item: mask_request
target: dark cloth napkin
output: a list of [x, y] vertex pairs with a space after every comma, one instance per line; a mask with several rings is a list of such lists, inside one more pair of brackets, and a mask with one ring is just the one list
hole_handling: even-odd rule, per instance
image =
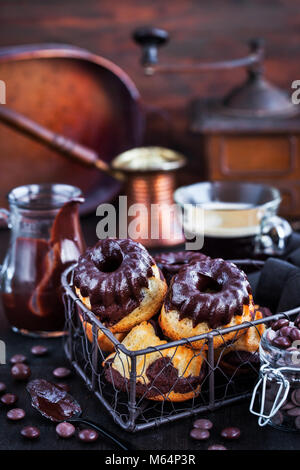
[[273, 314], [286, 311], [300, 306], [300, 234], [294, 233], [290, 238], [284, 258], [268, 258], [260, 272], [248, 274], [248, 278], [252, 288], [255, 302], [262, 306], [268, 307]]

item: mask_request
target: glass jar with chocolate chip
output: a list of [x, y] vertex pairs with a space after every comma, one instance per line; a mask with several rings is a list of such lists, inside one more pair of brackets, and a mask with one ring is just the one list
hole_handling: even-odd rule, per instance
[[[250, 411], [260, 417], [258, 421], [260, 426], [268, 424], [280, 429], [290, 431], [300, 431], [300, 315], [294, 322], [286, 318], [282, 318], [272, 323], [262, 336], [260, 346], [260, 358], [261, 364], [259, 380], [254, 390], [250, 407]], [[259, 393], [260, 401], [260, 411], [254, 411], [255, 396]]]

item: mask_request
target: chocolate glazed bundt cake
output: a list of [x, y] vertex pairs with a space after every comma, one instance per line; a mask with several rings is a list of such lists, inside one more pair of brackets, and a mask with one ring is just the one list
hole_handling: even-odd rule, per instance
[[145, 320], [150, 319], [160, 308], [167, 289], [167, 285], [154, 260], [142, 245], [129, 239], [117, 239], [107, 238], [98, 242], [93, 248], [89, 249], [80, 257], [74, 273], [74, 279], [75, 291], [81, 300], [100, 320], [106, 326], [114, 333], [127, 332], [134, 326]]
[[[146, 398], [157, 401], [169, 400], [175, 402], [185, 401], [194, 398], [199, 394], [201, 385], [205, 375], [205, 352], [194, 351], [191, 349], [183, 346], [179, 346], [158, 351], [150, 352], [136, 357], [136, 392], [137, 396]], [[130, 361], [126, 355], [119, 349], [118, 353], [112, 353], [104, 362], [106, 380], [112, 384], [117, 389], [128, 392], [130, 385]], [[157, 336], [154, 326], [149, 322], [143, 322], [131, 330], [125, 338], [122, 343], [128, 350], [135, 351], [168, 343]]]
[[[245, 274], [235, 265], [222, 259], [213, 259], [206, 257], [205, 259], [193, 261], [182, 267], [172, 279], [159, 319], [160, 327], [166, 336], [174, 340], [195, 336], [210, 332], [214, 329], [230, 327], [252, 319], [254, 308], [250, 285]], [[245, 331], [239, 330], [219, 336], [214, 336], [214, 348], [218, 348], [228, 341], [235, 339]], [[200, 349], [204, 344], [204, 340], [193, 341], [193, 347]]]

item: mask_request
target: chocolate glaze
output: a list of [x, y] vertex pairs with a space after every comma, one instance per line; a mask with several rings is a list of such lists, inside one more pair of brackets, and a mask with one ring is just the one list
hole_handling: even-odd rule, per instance
[[109, 326], [115, 324], [130, 313], [139, 306], [144, 296], [142, 288], [148, 288], [148, 279], [153, 276], [152, 267], [155, 263], [144, 247], [140, 244], [129, 239], [117, 239], [107, 238], [98, 242], [93, 248], [87, 250], [80, 258], [74, 274], [74, 285], [79, 288], [82, 296], [90, 298], [92, 310], [100, 319], [104, 323]]
[[[137, 381], [136, 384], [136, 392], [137, 396], [142, 396], [146, 398], [152, 398], [158, 395], [167, 394], [172, 391], [176, 393], [188, 393], [196, 390], [203, 380], [205, 373], [205, 366], [203, 363], [200, 374], [198, 377], [193, 376], [183, 377], [178, 376], [178, 370], [173, 365], [170, 358], [164, 357], [160, 357], [147, 367], [146, 374], [150, 382], [148, 384]], [[116, 370], [108, 364], [105, 371], [105, 376], [107, 381], [113, 384], [116, 388], [125, 392], [129, 390], [129, 380], [125, 378]]]
[[58, 386], [43, 379], [37, 379], [30, 382], [27, 386], [27, 391], [31, 394], [32, 406], [35, 408], [45, 417], [55, 422], [64, 421], [81, 414], [81, 407], [74, 398]]
[[195, 260], [201, 260], [206, 258], [206, 255], [198, 252], [192, 251], [180, 251], [182, 252], [177, 252], [161, 253], [154, 256], [155, 260], [158, 266], [161, 270], [166, 280], [168, 285], [169, 285], [173, 276], [178, 273], [179, 270], [184, 266]]
[[182, 267], [178, 273], [173, 277], [165, 302], [165, 308], [167, 312], [171, 310], [178, 310], [180, 319], [187, 318], [192, 319], [194, 327], [202, 322], [206, 322], [210, 328], [216, 328], [229, 323], [234, 315], [242, 315], [243, 311], [243, 305], [249, 305], [249, 295], [251, 292], [251, 287], [244, 272], [238, 269], [236, 265], [219, 258], [214, 260], [208, 257], [200, 261], [194, 261], [186, 266]]

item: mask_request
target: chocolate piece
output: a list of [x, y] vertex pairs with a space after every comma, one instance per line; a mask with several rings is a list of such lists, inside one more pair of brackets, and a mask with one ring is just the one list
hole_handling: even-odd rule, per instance
[[155, 260], [158, 266], [161, 270], [166, 280], [168, 285], [169, 285], [173, 276], [178, 273], [179, 270], [184, 266], [195, 260], [201, 260], [206, 258], [206, 255], [198, 252], [190, 251], [180, 251], [182, 252], [177, 252], [161, 253], [154, 256]]
[[85, 297], [89, 296], [92, 310], [100, 319], [106, 325], [110, 326], [117, 323], [139, 306], [144, 296], [143, 289], [148, 287], [148, 279], [153, 276], [152, 267], [155, 263], [153, 259], [142, 245], [129, 239], [122, 239], [116, 240], [109, 238], [98, 242], [94, 248], [88, 250], [80, 257], [74, 273], [74, 285], [79, 288], [82, 296]]
[[285, 336], [289, 337], [291, 332], [293, 328], [290, 326], [286, 326], [282, 327], [279, 331], [278, 329], [280, 335], [283, 336]]
[[36, 439], [40, 437], [40, 432], [38, 428], [33, 426], [26, 426], [28, 427], [24, 427], [20, 432], [23, 437], [27, 439], [32, 440]]
[[295, 406], [300, 406], [300, 389], [297, 389], [293, 391], [291, 395], [291, 399]]
[[0, 382], [0, 394], [5, 392], [6, 390], [6, 384], [2, 382]]
[[300, 330], [297, 328], [292, 328], [290, 332], [289, 336], [292, 341], [299, 341], [300, 339]]
[[16, 363], [11, 369], [11, 374], [14, 379], [18, 381], [23, 381], [28, 380], [28, 379], [31, 375], [31, 370], [28, 365], [27, 365], [23, 363]]
[[290, 339], [284, 336], [277, 336], [279, 337], [275, 337], [272, 341], [272, 344], [277, 347], [281, 349], [286, 349], [290, 347], [291, 346], [291, 342]]
[[8, 411], [6, 415], [8, 420], [14, 421], [18, 421], [24, 418], [25, 416], [25, 412], [23, 409], [19, 408], [13, 408]]
[[208, 450], [218, 450], [216, 451], [222, 450], [220, 451], [225, 450], [226, 450], [228, 449], [224, 446], [219, 444], [214, 444], [210, 446], [209, 445]]
[[68, 384], [64, 383], [56, 383], [55, 385], [63, 390], [66, 390], [64, 391], [69, 392], [70, 390], [70, 386]]
[[27, 389], [31, 396], [32, 406], [38, 410], [44, 416], [53, 421], [65, 421], [73, 417], [81, 414], [81, 407], [73, 397], [63, 390], [54, 384], [43, 379], [37, 379], [32, 381], [27, 385]]
[[11, 357], [10, 362], [11, 364], [22, 363], [26, 362], [27, 360], [26, 356], [22, 354], [15, 354], [15, 355]]
[[[282, 410], [286, 411], [287, 410], [291, 409], [295, 407], [295, 404], [291, 402], [287, 401], [282, 405], [281, 410]], [[272, 407], [274, 403], [275, 402], [272, 402]]]
[[210, 420], [206, 419], [197, 419], [193, 424], [194, 428], [204, 429], [205, 430], [209, 430], [213, 427], [213, 423]]
[[282, 327], [289, 326], [289, 320], [283, 318], [274, 322], [271, 327], [272, 327], [273, 330], [276, 331], [280, 330]]
[[299, 407], [296, 407], [292, 408], [286, 411], [286, 413], [290, 416], [300, 416], [300, 409]]
[[244, 305], [249, 305], [250, 300], [251, 288], [245, 273], [240, 270], [232, 263], [219, 259], [212, 259], [208, 257], [200, 261], [194, 261], [186, 266], [182, 267], [178, 273], [173, 277], [165, 302], [165, 308], [167, 312], [174, 309], [179, 311], [179, 319], [190, 318], [193, 322], [193, 327], [202, 322], [206, 322], [210, 328], [216, 328], [228, 324], [234, 315], [242, 315]]
[[89, 443], [93, 442], [97, 440], [99, 435], [98, 435], [97, 431], [96, 431], [92, 429], [82, 429], [78, 434], [79, 439], [83, 442], [88, 443]]
[[224, 439], [228, 440], [232, 440], [239, 439], [241, 434], [241, 432], [239, 428], [235, 427], [230, 427], [226, 428], [221, 431], [221, 435]]
[[36, 345], [31, 348], [31, 353], [36, 356], [43, 356], [47, 354], [48, 352], [48, 348], [46, 346], [40, 345]]
[[296, 318], [294, 322], [294, 325], [298, 328], [300, 328], [300, 313]]
[[75, 433], [75, 428], [73, 424], [66, 422], [60, 422], [56, 427], [56, 432], [60, 438], [68, 438], [72, 437]]
[[193, 428], [190, 433], [190, 437], [196, 440], [205, 440], [209, 439], [210, 435], [210, 433], [208, 430], [196, 428]]
[[5, 393], [7, 394], [2, 395], [0, 399], [3, 404], [9, 406], [10, 406], [16, 403], [18, 399], [17, 395], [10, 393]]
[[283, 423], [284, 417], [283, 419], [283, 414], [279, 411], [278, 411], [275, 416], [274, 415], [271, 419], [272, 424], [277, 425], [275, 426], [279, 426]]
[[57, 378], [66, 378], [70, 376], [71, 374], [71, 370], [65, 367], [60, 367], [53, 370], [53, 375]]

